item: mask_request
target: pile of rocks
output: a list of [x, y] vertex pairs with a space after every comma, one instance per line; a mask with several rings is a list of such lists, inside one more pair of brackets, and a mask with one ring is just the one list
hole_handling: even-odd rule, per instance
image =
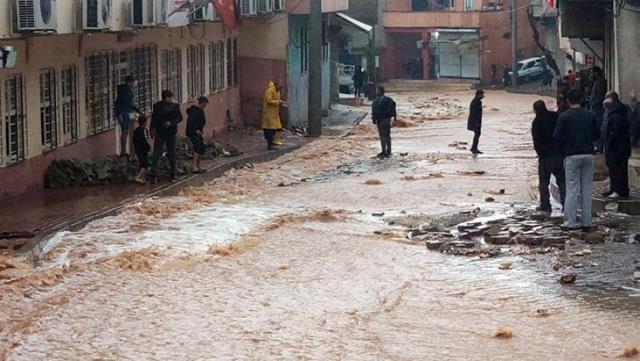
[[625, 242], [634, 237], [616, 229], [620, 226], [614, 221], [601, 222], [587, 233], [581, 230], [571, 231], [561, 227], [562, 217], [550, 217], [546, 214], [523, 210], [517, 212], [513, 215], [502, 218], [477, 219], [464, 222], [449, 228], [445, 228], [440, 224], [427, 223], [409, 231], [407, 237], [413, 240], [424, 241], [428, 249], [448, 254], [470, 256], [493, 257], [500, 255], [511, 246], [526, 246], [534, 248], [538, 253], [548, 253], [555, 249], [564, 250], [567, 243], [570, 239], [580, 240], [590, 244], [612, 241]]
[[[205, 159], [210, 159], [222, 157], [234, 157], [243, 154], [235, 147], [229, 144], [225, 145], [217, 143], [210, 139], [205, 139], [206, 151], [203, 157]], [[193, 156], [193, 149], [189, 139], [181, 137], [177, 139], [177, 159], [191, 159]]]
[[[133, 157], [125, 157], [113, 155], [112, 156], [100, 157], [89, 159], [57, 159], [52, 162], [46, 172], [45, 177], [45, 186], [48, 188], [69, 188], [83, 186], [92, 186], [133, 182], [138, 169], [138, 161]], [[167, 177], [169, 173], [169, 162], [164, 156], [159, 164], [159, 177]], [[177, 168], [178, 175], [182, 175], [187, 173], [187, 169], [178, 161]]]

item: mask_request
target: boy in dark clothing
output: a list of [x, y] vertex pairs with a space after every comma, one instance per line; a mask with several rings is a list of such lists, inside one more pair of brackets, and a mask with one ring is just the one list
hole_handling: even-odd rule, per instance
[[120, 151], [121, 156], [126, 154], [126, 150], [133, 113], [139, 113], [139, 108], [135, 105], [133, 88], [136, 80], [131, 76], [127, 76], [125, 79], [125, 83], [118, 85], [117, 90], [117, 94], [114, 106], [114, 113], [117, 118], [121, 128]]
[[150, 137], [148, 129], [146, 127], [147, 117], [141, 114], [138, 119], [138, 125], [133, 134], [133, 143], [136, 155], [139, 165], [139, 171], [135, 179], [135, 181], [141, 184], [146, 183], [145, 178], [145, 174], [150, 165], [148, 152], [152, 149], [149, 142]]
[[469, 112], [467, 129], [474, 132], [474, 136], [473, 143], [470, 151], [474, 154], [484, 154], [478, 149], [479, 139], [481, 135], [482, 119], [482, 100], [484, 97], [484, 92], [482, 89], [478, 89], [475, 96], [470, 105], [470, 110]]
[[203, 138], [203, 132], [206, 122], [204, 110], [207, 106], [209, 102], [207, 98], [202, 96], [198, 100], [198, 104], [190, 107], [187, 111], [188, 118], [187, 119], [186, 135], [191, 141], [193, 148], [193, 158], [192, 171], [195, 173], [203, 173], [206, 171], [200, 168], [201, 157], [206, 153], [206, 145]]
[[154, 140], [154, 150], [152, 164], [152, 172], [153, 176], [157, 181], [158, 169], [158, 164], [163, 153], [165, 145], [171, 169], [170, 179], [175, 181], [176, 175], [176, 142], [177, 126], [183, 119], [179, 106], [174, 100], [174, 94], [167, 89], [162, 92], [162, 100], [154, 104], [150, 130], [151, 135]]
[[383, 87], [379, 87], [378, 90], [377, 95], [372, 104], [372, 115], [373, 123], [377, 126], [379, 133], [381, 143], [382, 151], [378, 154], [378, 158], [390, 157], [392, 153], [391, 148], [391, 137], [390, 133], [391, 129], [391, 118], [396, 118], [396, 105], [392, 98], [385, 95], [385, 91]]
[[536, 116], [532, 123], [532, 136], [535, 150], [538, 156], [538, 174], [539, 178], [540, 210], [549, 214], [552, 210], [550, 202], [550, 195], [549, 188], [551, 175], [553, 174], [555, 178], [560, 192], [561, 202], [564, 206], [565, 192], [565, 178], [562, 153], [560, 146], [553, 136], [556, 126], [558, 117], [557, 113], [548, 110], [543, 100], [537, 100], [533, 106]]

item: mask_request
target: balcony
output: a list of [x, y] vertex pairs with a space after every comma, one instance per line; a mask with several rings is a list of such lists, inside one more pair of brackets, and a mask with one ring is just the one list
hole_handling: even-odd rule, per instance
[[389, 28], [478, 28], [480, 27], [480, 16], [482, 13], [477, 11], [471, 12], [460, 12], [450, 11], [444, 17], [442, 13], [436, 12], [384, 12], [382, 22], [384, 27]]
[[488, 1], [466, 0], [394, 0], [396, 1], [386, 3], [385, 11], [388, 12], [475, 12], [500, 11], [504, 10], [503, 2], [499, 0]]

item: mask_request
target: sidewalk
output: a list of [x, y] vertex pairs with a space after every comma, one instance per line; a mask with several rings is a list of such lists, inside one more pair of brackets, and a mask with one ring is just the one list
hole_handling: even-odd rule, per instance
[[[162, 182], [157, 184], [139, 185], [134, 183], [89, 187], [81, 187], [62, 189], [42, 189], [0, 202], [0, 250], [30, 250], [37, 247], [41, 240], [58, 231], [79, 229], [93, 220], [113, 214], [126, 205], [153, 196], [175, 195], [186, 186], [198, 186], [220, 176], [228, 170], [249, 163], [257, 163], [269, 161], [294, 150], [313, 140], [300, 135], [288, 133], [285, 137], [285, 145], [274, 151], [267, 151], [261, 131], [256, 129], [243, 129], [237, 132], [228, 133], [214, 139], [217, 143], [234, 145], [242, 154], [236, 157], [203, 160], [203, 165], [208, 171], [204, 174], [188, 174], [180, 178], [175, 182]], [[328, 135], [343, 135], [364, 117], [365, 113], [342, 106], [331, 111], [329, 117], [323, 118], [323, 134]]]

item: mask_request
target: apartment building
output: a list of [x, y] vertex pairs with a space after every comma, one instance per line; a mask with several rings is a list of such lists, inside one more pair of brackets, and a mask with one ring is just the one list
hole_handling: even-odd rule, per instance
[[[383, 80], [399, 78], [436, 79], [441, 77], [477, 79], [487, 83], [491, 81], [491, 64], [495, 65], [501, 71], [505, 64], [511, 64], [511, 5], [500, 0], [395, 0], [386, 2], [382, 17], [382, 21], [386, 34], [386, 46], [381, 55], [381, 66], [380, 75]], [[533, 32], [528, 22], [529, 0], [518, 0], [513, 11], [517, 12], [517, 54], [519, 59], [541, 54], [533, 38]]]
[[[117, 153], [119, 130], [113, 112], [116, 86], [129, 74], [137, 79], [135, 88], [136, 100], [142, 112], [149, 114], [153, 103], [158, 101], [162, 90], [168, 88], [176, 94], [184, 109], [202, 94], [208, 98], [206, 135], [210, 136], [225, 130], [228, 113], [237, 125], [242, 123], [240, 88], [239, 39], [240, 30], [229, 31], [218, 18], [212, 3], [200, 8], [185, 6], [186, 0], [0, 0], [0, 46], [15, 49], [10, 62], [0, 69], [0, 198], [14, 195], [42, 187], [46, 169], [54, 158], [84, 158]], [[246, 0], [239, 3], [241, 15], [256, 19], [283, 10], [283, 2], [264, 0]]]

